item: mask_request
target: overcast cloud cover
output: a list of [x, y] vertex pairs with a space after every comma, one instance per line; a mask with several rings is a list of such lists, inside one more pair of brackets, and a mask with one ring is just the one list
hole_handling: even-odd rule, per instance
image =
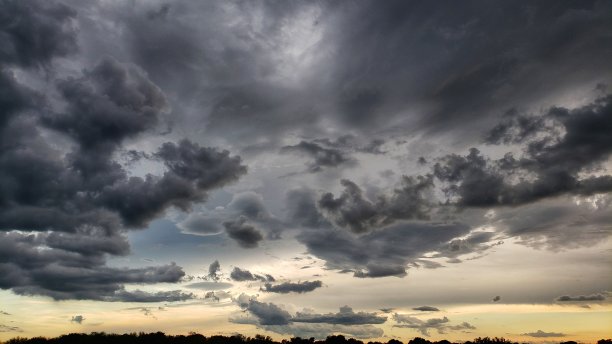
[[[388, 331], [415, 334], [476, 333], [479, 325], [454, 319], [441, 305], [453, 303], [533, 303], [571, 307], [609, 307], [609, 258], [612, 217], [612, 3], [608, 1], [326, 1], [152, 1], [0, 0], [0, 285], [3, 295], [53, 301], [78, 300], [121, 303], [204, 304], [226, 310], [227, 324], [241, 324], [283, 335], [322, 336], [337, 332], [361, 338], [380, 338]], [[518, 264], [539, 253], [548, 257], [533, 266], [543, 272], [568, 264], [567, 276], [551, 276], [535, 294], [523, 289], [505, 297], [496, 286], [478, 285], [456, 294], [450, 287], [439, 302], [430, 293], [401, 305], [387, 303], [403, 297], [384, 290], [411, 283], [412, 271], [431, 271], [440, 281], [460, 274], [470, 280], [470, 264], [481, 264], [483, 274], [498, 272], [497, 250], [533, 252], [516, 258]], [[573, 335], [562, 328], [516, 330], [525, 337], [553, 338]], [[352, 283], [372, 283], [371, 294], [351, 307]], [[0, 332], [13, 333], [27, 327], [0, 318]], [[89, 314], [72, 315], [69, 324], [97, 323]], [[382, 306], [389, 309], [389, 316], [376, 313]]]

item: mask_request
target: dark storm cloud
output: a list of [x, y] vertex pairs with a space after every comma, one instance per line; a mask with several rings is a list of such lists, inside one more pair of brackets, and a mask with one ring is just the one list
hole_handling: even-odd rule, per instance
[[247, 270], [240, 269], [239, 267], [234, 267], [230, 275], [230, 278], [235, 281], [254, 281], [269, 282], [273, 282], [276, 280], [270, 275], [265, 275], [254, 274]]
[[[125, 232], [127, 228], [143, 227], [170, 207], [188, 210], [193, 203], [205, 200], [208, 191], [234, 181], [247, 172], [239, 158], [230, 156], [229, 152], [200, 146], [187, 140], [165, 143], [153, 154], [143, 154], [165, 165], [166, 171], [160, 176], [133, 177], [114, 159], [125, 141], [156, 129], [168, 107], [165, 95], [137, 66], [121, 63], [110, 57], [78, 76], [48, 83], [58, 91], [39, 95], [21, 85], [8, 69], [3, 69], [0, 75], [0, 121], [0, 225], [4, 247], [0, 256], [0, 287], [22, 295], [43, 295], [58, 299], [88, 299], [110, 301], [158, 302], [183, 300], [194, 296], [177, 292], [130, 292], [125, 290], [124, 284], [176, 283], [185, 275], [182, 269], [174, 264], [136, 269], [106, 267], [107, 255], [123, 256], [130, 252]], [[41, 65], [51, 68], [49, 58], [67, 53], [71, 31], [53, 27], [72, 18], [74, 12], [52, 2], [33, 2], [25, 4], [3, 0], [2, 6], [9, 6], [11, 11], [33, 11], [28, 14], [18, 13], [12, 26], [2, 28], [3, 49], [15, 48], [17, 52], [2, 51], [4, 63], [14, 63], [10, 54], [17, 54], [21, 67]], [[9, 43], [17, 39], [32, 40], [29, 51], [21, 43]], [[29, 20], [39, 20], [29, 24], [31, 31], [26, 32], [21, 25]], [[60, 99], [50, 99], [55, 93]]]
[[605, 301], [606, 299], [606, 295], [602, 294], [592, 294], [590, 295], [581, 295], [571, 296], [567, 295], [559, 296], [556, 300], [556, 301], [561, 302], [596, 302]]
[[427, 312], [432, 311], [432, 312], [439, 311], [439, 309], [435, 307], [429, 306], [422, 306], [418, 307], [412, 308], [414, 310]]
[[612, 140], [608, 134], [612, 129], [612, 94], [598, 99], [589, 104], [572, 109], [552, 107], [539, 117], [529, 118], [513, 113], [500, 124], [492, 130], [488, 137], [490, 143], [508, 142], [523, 144], [524, 155], [516, 159], [510, 152], [500, 159], [493, 160], [486, 157], [473, 147], [467, 156], [451, 155], [442, 158], [434, 167], [434, 175], [440, 180], [447, 183], [446, 193], [460, 205], [473, 206], [516, 205], [534, 202], [546, 198], [565, 194], [588, 195], [612, 192], [612, 175], [588, 176], [610, 157], [612, 150]]
[[344, 152], [337, 149], [324, 147], [313, 142], [302, 141], [296, 145], [290, 146], [284, 146], [281, 151], [286, 153], [295, 152], [303, 154], [311, 158], [312, 162], [308, 164], [308, 171], [312, 173], [323, 171], [325, 169], [338, 167], [342, 165], [354, 165], [355, 161]]
[[358, 312], [354, 312], [352, 308], [348, 306], [340, 307], [339, 313], [315, 314], [298, 312], [292, 319], [293, 322], [312, 323], [324, 323], [333, 324], [352, 325], [375, 324], [383, 324], [387, 319], [387, 317], [375, 315], [377, 313]]
[[322, 287], [322, 283], [319, 279], [315, 281], [307, 281], [295, 283], [287, 282], [279, 284], [273, 285], [267, 282], [263, 291], [268, 292], [284, 294], [291, 293], [305, 293], [313, 291], [318, 288]]
[[[611, 19], [609, 5], [596, 2], [578, 4], [566, 2], [532, 4], [495, 2], [484, 4], [475, 1], [460, 5], [452, 2], [423, 4], [399, 1], [381, 3], [364, 1], [357, 6], [337, 6], [337, 10], [345, 11], [335, 26], [334, 42], [341, 53], [333, 63], [334, 81], [343, 87], [337, 98], [339, 112], [347, 125], [359, 127], [373, 126], [390, 119], [396, 110], [427, 101], [432, 105], [420, 118], [419, 125], [438, 130], [453, 129], [465, 119], [483, 119], [491, 109], [525, 99], [533, 100], [555, 90], [573, 86], [577, 80], [585, 81], [598, 77], [597, 70], [603, 70], [612, 55], [612, 50], [600, 47], [609, 46], [611, 29], [605, 23]], [[533, 79], [534, 74], [554, 85], [553, 89], [543, 91]], [[559, 80], [557, 71], [560, 69], [572, 71]]]
[[370, 277], [405, 276], [407, 265], [416, 262], [426, 253], [441, 249], [454, 238], [467, 234], [471, 230], [468, 226], [460, 224], [417, 223], [399, 223], [357, 236], [348, 231], [329, 228], [321, 228], [314, 230], [304, 230], [296, 238], [305, 245], [310, 253], [325, 261], [328, 268], [353, 271], [355, 277]]
[[345, 179], [340, 182], [344, 187], [344, 192], [335, 199], [332, 193], [326, 193], [318, 200], [318, 207], [328, 215], [337, 226], [347, 228], [356, 233], [363, 233], [375, 228], [390, 224], [398, 220], [417, 219], [426, 219], [431, 206], [428, 197], [433, 187], [433, 176], [426, 176], [410, 177], [404, 176], [400, 188], [394, 189], [391, 196], [380, 195], [374, 203], [367, 199], [360, 188], [350, 180]]
[[[422, 129], [451, 132], [464, 137], [477, 132], [490, 121], [490, 114], [572, 90], [577, 85], [609, 78], [608, 61], [612, 59], [610, 44], [610, 4], [596, 1], [535, 3], [493, 1], [485, 4], [475, 1], [460, 5], [452, 2], [422, 4], [402, 1], [367, 1], [340, 3], [253, 2], [245, 3], [196, 3], [175, 0], [171, 4], [147, 3], [105, 5], [105, 18], [121, 29], [120, 33], [106, 37], [104, 28], [91, 27], [86, 32], [106, 49], [118, 48], [146, 70], [185, 109], [199, 109], [184, 118], [186, 128], [195, 123], [207, 122], [206, 133], [241, 145], [276, 150], [288, 132], [308, 133], [317, 138], [325, 128], [348, 129], [357, 132], [379, 132], [386, 128], [413, 134]], [[286, 32], [296, 33], [288, 40]]]
[[246, 218], [242, 217], [234, 221], [228, 221], [223, 223], [225, 230], [229, 237], [238, 243], [238, 245], [244, 248], [254, 248], [258, 246], [259, 242], [263, 240], [263, 234], [253, 226], [248, 224]]
[[150, 294], [143, 292], [129, 292], [124, 289], [124, 284], [178, 283], [185, 274], [181, 268], [173, 263], [169, 265], [140, 268], [117, 268], [105, 266], [105, 252], [93, 250], [85, 254], [72, 251], [66, 248], [58, 248], [47, 245], [48, 237], [57, 233], [28, 234], [17, 232], [0, 232], [0, 247], [0, 289], [10, 289], [19, 295], [45, 295], [57, 300], [72, 299], [85, 299], [109, 301], [133, 300], [138, 297], [142, 303], [148, 297], [157, 301], [177, 301], [178, 292], [162, 292]]
[[54, 1], [37, 0], [24, 2], [17, 0], [1, 0], [0, 5], [0, 63], [12, 64], [27, 67], [46, 65], [56, 56], [64, 56], [77, 51], [77, 32], [74, 22], [76, 11], [68, 6]]
[[545, 332], [541, 330], [537, 330], [536, 332], [528, 333], [524, 333], [521, 335], [537, 338], [547, 338], [564, 337], [567, 335], [562, 333], [549, 332]]

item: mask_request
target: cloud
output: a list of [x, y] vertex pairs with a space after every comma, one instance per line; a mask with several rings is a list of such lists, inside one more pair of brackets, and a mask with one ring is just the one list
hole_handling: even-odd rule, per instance
[[152, 293], [146, 292], [139, 290], [129, 291], [123, 290], [116, 293], [111, 301], [134, 302], [171, 302], [184, 301], [196, 298], [196, 296], [192, 293], [185, 293], [179, 290], [167, 291], [163, 291]]
[[[303, 230], [296, 238], [307, 247], [309, 253], [325, 261], [326, 266], [331, 269], [353, 271], [355, 277], [373, 277], [371, 278], [394, 276], [401, 277], [405, 276], [408, 265], [416, 263], [428, 252], [440, 251], [444, 255], [445, 250], [452, 240], [469, 233], [471, 229], [467, 225], [456, 223], [399, 222], [392, 225], [380, 228], [369, 233], [357, 235], [349, 231], [326, 227], [309, 230]], [[464, 253], [468, 253], [467, 249]]]
[[[383, 324], [388, 318], [376, 315], [376, 313], [354, 312], [352, 308], [348, 306], [340, 307], [340, 311], [336, 313], [319, 314], [313, 313], [297, 312], [294, 317], [287, 311], [272, 303], [260, 302], [245, 295], [242, 299], [237, 300], [240, 306], [245, 309], [256, 318], [255, 324], [262, 325], [273, 325], [294, 326], [300, 323], [317, 324], [325, 324], [347, 326], [356, 326], [374, 324]], [[251, 320], [243, 318], [234, 318], [230, 321], [240, 323], [250, 323]]]
[[284, 325], [288, 324], [291, 320], [291, 315], [286, 311], [282, 309], [276, 305], [272, 303], [265, 303], [254, 300], [250, 300], [246, 308], [248, 311], [256, 317], [261, 325]]
[[219, 261], [217, 260], [216, 260], [209, 265], [207, 278], [214, 281], [219, 281], [220, 277], [220, 270], [221, 270]]
[[342, 165], [346, 165], [350, 166], [355, 164], [355, 160], [351, 158], [344, 152], [338, 149], [325, 147], [313, 142], [302, 141], [296, 145], [290, 146], [284, 146], [281, 151], [285, 153], [294, 152], [300, 153], [312, 158], [312, 162], [308, 166], [308, 172], [314, 173], [322, 171], [328, 168], [336, 168]]
[[307, 281], [295, 283], [287, 282], [279, 284], [273, 285], [267, 282], [263, 291], [275, 293], [279, 293], [283, 294], [290, 293], [304, 293], [313, 291], [318, 288], [322, 287], [322, 282], [318, 280], [314, 281]]
[[57, 300], [74, 299], [85, 299], [107, 301], [122, 301], [137, 298], [142, 302], [173, 301], [186, 298], [186, 296], [170, 292], [150, 293], [125, 291], [124, 284], [140, 284], [173, 283], [179, 282], [185, 274], [182, 268], [173, 263], [166, 265], [136, 268], [105, 267], [104, 250], [93, 251], [85, 253], [73, 252], [63, 248], [58, 248], [47, 245], [50, 236], [57, 233], [39, 233], [31, 234], [12, 231], [10, 232], [0, 232], [0, 289], [10, 289], [18, 295], [45, 295]]
[[234, 221], [228, 221], [223, 223], [225, 230], [229, 237], [237, 242], [240, 247], [249, 249], [257, 247], [260, 241], [263, 240], [263, 236], [261, 232], [251, 225], [247, 224], [247, 220], [245, 217], [241, 217]]
[[[186, 211], [195, 203], [205, 201], [208, 192], [236, 180], [247, 172], [240, 159], [216, 148], [202, 147], [190, 141], [166, 142], [150, 154], [141, 154], [166, 168], [161, 175], [132, 176], [120, 163], [117, 156], [126, 142], [156, 130], [169, 110], [166, 96], [139, 67], [107, 56], [92, 68], [66, 77], [49, 76], [48, 87], [54, 90], [43, 94], [35, 93], [21, 84], [25, 78], [16, 79], [10, 69], [1, 68], [0, 82], [3, 86], [0, 96], [0, 204], [0, 227], [3, 244], [19, 247], [19, 252], [6, 248], [0, 256], [0, 287], [24, 295], [45, 295], [57, 299], [88, 299], [113, 301], [131, 297], [123, 288], [126, 283], [148, 284], [179, 281], [185, 273], [176, 264], [135, 269], [106, 267], [107, 256], [126, 256], [129, 252], [127, 230], [145, 227], [171, 207]], [[34, 1], [26, 5], [19, 2], [4, 1], [2, 15], [16, 15], [0, 26], [0, 39], [7, 50], [0, 51], [0, 63], [18, 64], [17, 68], [29, 68], [41, 65], [52, 69], [50, 59], [55, 56], [63, 56], [71, 51], [74, 31], [71, 22], [76, 12], [66, 6], [52, 2]], [[145, 297], [154, 300], [176, 300], [176, 295], [152, 294]], [[37, 68], [24, 73], [37, 73]]]
[[393, 327], [416, 329], [415, 330], [426, 336], [430, 336], [429, 330], [434, 329], [440, 334], [444, 334], [448, 331], [472, 330], [477, 328], [466, 322], [464, 322], [459, 325], [449, 325], [450, 320], [446, 317], [440, 318], [431, 318], [426, 320], [422, 320], [411, 316], [395, 313], [393, 318], [398, 324]]
[[566, 295], [560, 296], [555, 300], [558, 302], [575, 302], [604, 301], [607, 299], [606, 295], [598, 293], [599, 294], [583, 295], [578, 295], [572, 296]]
[[270, 275], [265, 275], [252, 274], [250, 271], [241, 269], [235, 266], [230, 275], [230, 278], [235, 281], [253, 281], [272, 282], [276, 280]]
[[81, 315], [75, 315], [77, 316], [73, 316], [70, 321], [75, 323], [82, 324], [82, 322], [86, 319]]
[[49, 64], [54, 57], [66, 56], [77, 51], [77, 29], [73, 22], [77, 13], [73, 8], [59, 2], [38, 0], [26, 3], [16, 0], [3, 1], [0, 16], [0, 39], [2, 47], [0, 51], [0, 64], [13, 64], [25, 67], [35, 67]]
[[524, 333], [521, 335], [537, 338], [549, 338], [560, 337], [564, 337], [567, 335], [562, 333], [549, 332], [545, 332], [541, 330], [537, 330], [536, 332], [528, 333]]
[[336, 198], [330, 193], [323, 194], [317, 204], [323, 212], [336, 226], [347, 228], [356, 233], [363, 233], [375, 228], [390, 224], [398, 220], [419, 219], [427, 219], [430, 208], [429, 199], [429, 193], [433, 187], [433, 181], [432, 176], [425, 176], [411, 177], [403, 176], [400, 188], [393, 189], [392, 196], [380, 195], [376, 202], [372, 202], [364, 197], [362, 190], [354, 183], [346, 179], [340, 181], [344, 188], [343, 194]]
[[429, 306], [422, 306], [418, 307], [412, 308], [414, 310], [426, 312], [432, 311], [433, 312], [439, 311], [439, 309], [435, 307]]
[[445, 189], [451, 200], [460, 205], [482, 207], [508, 205], [519, 205], [534, 202], [542, 199], [566, 194], [587, 196], [599, 193], [606, 193], [612, 190], [612, 176], [605, 174], [598, 176], [580, 176], [603, 164], [612, 155], [612, 143], [605, 133], [612, 129], [612, 95], [598, 98], [589, 104], [571, 109], [560, 107], [552, 107], [539, 117], [533, 119], [514, 114], [492, 130], [488, 137], [489, 143], [496, 144], [501, 141], [523, 144], [523, 155], [517, 159], [510, 152], [500, 159], [492, 160], [483, 156], [478, 149], [472, 148], [467, 156], [449, 155], [439, 160], [434, 167], [434, 175], [441, 181], [447, 183]]
[[293, 322], [308, 323], [326, 323], [331, 324], [352, 325], [375, 324], [383, 324], [387, 319], [387, 317], [375, 315], [377, 313], [358, 312], [354, 312], [352, 308], [348, 306], [340, 307], [339, 313], [315, 314], [298, 312], [292, 319]]

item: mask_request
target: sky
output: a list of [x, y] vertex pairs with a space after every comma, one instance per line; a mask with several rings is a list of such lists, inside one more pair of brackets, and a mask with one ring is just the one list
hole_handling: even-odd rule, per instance
[[279, 339], [293, 336], [323, 338], [334, 333], [365, 340], [425, 338], [463, 341], [484, 335], [524, 342], [597, 341], [612, 332], [612, 1], [236, 1], [0, 0], [0, 341], [14, 337], [55, 336], [72, 332], [147, 332], [264, 335]]

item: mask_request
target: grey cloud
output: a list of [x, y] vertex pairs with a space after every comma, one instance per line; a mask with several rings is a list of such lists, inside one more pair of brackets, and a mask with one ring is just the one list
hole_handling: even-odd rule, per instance
[[367, 264], [365, 269], [359, 270], [354, 272], [354, 277], [361, 278], [375, 278], [392, 276], [399, 277], [403, 277], [407, 275], [406, 271], [406, 267], [403, 265], [385, 265]]
[[[84, 71], [83, 76], [58, 82], [58, 88], [65, 107], [51, 111], [45, 107], [42, 119], [20, 95], [30, 92], [3, 73], [0, 81], [7, 83], [3, 96], [12, 97], [11, 101], [0, 97], [3, 115], [0, 131], [11, 131], [11, 141], [0, 139], [0, 224], [4, 244], [9, 245], [0, 256], [0, 268], [3, 272], [0, 287], [13, 290], [16, 294], [45, 295], [57, 299], [87, 299], [115, 301], [133, 296], [124, 292], [124, 283], [141, 283], [178, 282], [185, 273], [176, 265], [130, 269], [105, 267], [106, 255], [126, 255], [130, 251], [125, 233], [126, 227], [142, 227], [172, 205], [185, 210], [194, 202], [204, 200], [207, 191], [235, 180], [247, 170], [237, 158], [211, 148], [203, 148], [188, 141], [182, 141], [177, 145], [168, 142], [154, 155], [168, 168], [163, 176], [130, 177], [120, 164], [113, 160], [113, 154], [120, 149], [123, 141], [153, 129], [166, 106], [164, 95], [138, 68], [120, 63], [113, 59], [105, 59], [90, 71]], [[75, 144], [64, 151], [49, 142], [54, 136], [41, 134], [41, 125], [54, 130], [55, 134], [72, 140]], [[176, 295], [152, 294], [158, 300], [176, 300]]]
[[414, 310], [427, 312], [431, 311], [435, 312], [440, 310], [439, 309], [435, 307], [429, 306], [422, 306], [418, 307], [412, 308]]
[[612, 222], [610, 195], [599, 195], [593, 203], [583, 199], [578, 204], [574, 201], [562, 198], [542, 200], [535, 203], [507, 209], [498, 209], [488, 223], [498, 228], [502, 235], [518, 238], [518, 243], [531, 247], [556, 251], [592, 245], [608, 237], [612, 231]]
[[304, 188], [288, 191], [286, 197], [286, 205], [288, 216], [292, 223], [294, 223], [299, 226], [313, 228], [326, 227], [330, 225], [329, 221], [321, 214], [316, 205], [317, 199], [317, 194], [312, 190]]
[[16, 232], [0, 232], [2, 250], [0, 254], [0, 289], [10, 289], [18, 295], [45, 295], [57, 300], [72, 299], [85, 299], [115, 301], [121, 300], [130, 294], [124, 290], [124, 284], [133, 284], [176, 283], [185, 275], [182, 268], [173, 263], [169, 265], [139, 268], [113, 268], [105, 266], [104, 252], [98, 251], [93, 251], [86, 254], [75, 253], [61, 248], [52, 248], [46, 244], [48, 236], [54, 233], [27, 234]]
[[[359, 312], [355, 312], [348, 306], [341, 307], [339, 313], [318, 314], [297, 312], [294, 316], [273, 303], [263, 303], [250, 298], [244, 300], [240, 302], [241, 307], [245, 309], [256, 318], [255, 324], [276, 332], [283, 333], [278, 331], [291, 331], [299, 329], [304, 329], [311, 328], [302, 324], [331, 325], [338, 326], [345, 329], [355, 327], [355, 331], [362, 329], [374, 330], [376, 328], [361, 327], [365, 325], [378, 324], [384, 323], [387, 318], [378, 316], [374, 313]], [[233, 322], [242, 323], [253, 323], [248, 319], [229, 319]], [[324, 329], [320, 325], [312, 328]], [[283, 332], [286, 333], [294, 333], [292, 332]], [[375, 331], [382, 333], [382, 331]]]
[[262, 233], [253, 226], [248, 224], [246, 218], [242, 217], [234, 221], [228, 221], [223, 223], [225, 230], [229, 237], [237, 242], [240, 247], [247, 248], [253, 248], [257, 247], [260, 241], [264, 239]]
[[[580, 174], [590, 172], [608, 159], [612, 151], [612, 141], [606, 133], [612, 130], [612, 96], [608, 95], [597, 99], [589, 104], [572, 109], [557, 107], [549, 108], [540, 118], [530, 119], [514, 114], [493, 130], [489, 135], [490, 143], [506, 142], [523, 143], [524, 155], [517, 159], [510, 153], [498, 160], [492, 160], [483, 156], [474, 147], [467, 156], [450, 155], [443, 158], [434, 166], [434, 174], [440, 180], [447, 183], [446, 190], [449, 196], [455, 198], [456, 203], [466, 206], [482, 206], [519, 205], [565, 194], [582, 195], [590, 195], [598, 193], [606, 193], [612, 190], [612, 177], [608, 175], [580, 177]], [[551, 131], [551, 126], [560, 128]]]
[[215, 218], [208, 217], [198, 213], [190, 213], [185, 219], [177, 224], [177, 227], [185, 233], [195, 234], [202, 235], [214, 235], [219, 234], [223, 232], [223, 228], [221, 227], [219, 219]]
[[417, 330], [422, 334], [430, 337], [429, 330], [435, 330], [441, 334], [447, 333], [447, 331], [451, 331], [472, 330], [477, 328], [466, 322], [464, 322], [458, 325], [449, 325], [450, 320], [446, 317], [440, 318], [432, 318], [424, 320], [409, 316], [395, 313], [393, 319], [399, 324], [393, 327], [408, 328]]
[[572, 296], [567, 295], [559, 296], [556, 300], [556, 301], [561, 302], [596, 302], [605, 301], [606, 299], [606, 295], [597, 293], [599, 294], [584, 295], [580, 295]]
[[72, 8], [59, 2], [38, 0], [25, 2], [16, 0], [3, 0], [0, 4], [0, 63], [14, 64], [26, 67], [47, 65], [53, 57], [65, 56], [77, 51], [77, 30], [73, 22], [76, 16], [76, 11]]
[[279, 284], [273, 285], [267, 282], [265, 285], [264, 291], [268, 292], [285, 294], [288, 293], [304, 293], [313, 291], [318, 288], [322, 287], [322, 282], [318, 280], [314, 281], [307, 281], [295, 283], [287, 282]]
[[286, 311], [282, 309], [276, 305], [272, 303], [265, 303], [254, 300], [250, 300], [246, 309], [251, 313], [258, 318], [260, 325], [287, 325], [291, 320], [291, 315]]
[[427, 252], [440, 251], [455, 238], [470, 233], [470, 228], [464, 224], [416, 223], [405, 222], [388, 226], [358, 236], [348, 231], [326, 227], [310, 230], [303, 230], [296, 238], [305, 245], [310, 253], [325, 261], [328, 268], [354, 271], [355, 277], [370, 277], [405, 276], [407, 265], [416, 262]]
[[247, 270], [240, 269], [239, 267], [234, 267], [230, 275], [230, 278], [235, 281], [253, 281], [272, 282], [275, 280], [272, 276], [267, 274], [265, 275], [254, 274]]
[[375, 324], [383, 324], [387, 319], [387, 317], [375, 315], [377, 313], [358, 312], [354, 312], [352, 308], [348, 306], [340, 307], [339, 313], [315, 314], [298, 312], [292, 319], [293, 322], [310, 323], [326, 323], [331, 324], [352, 325]]
[[525, 333], [521, 334], [523, 335], [536, 338], [547, 338], [564, 337], [567, 335], [562, 333], [549, 332], [545, 332], [541, 330], [537, 330], [536, 332], [529, 333]]
[[81, 315], [72, 316], [72, 317], [70, 321], [76, 323], [80, 324], [86, 319]]
[[355, 161], [344, 152], [338, 149], [325, 147], [313, 142], [302, 141], [296, 145], [290, 146], [284, 146], [281, 151], [284, 152], [296, 152], [301, 153], [313, 159], [312, 161], [308, 166], [308, 171], [312, 173], [319, 172], [327, 168], [335, 168], [344, 165], [354, 165]]
[[213, 210], [204, 210], [200, 212], [189, 214], [187, 218], [176, 225], [184, 232], [189, 234], [204, 235], [208, 235], [217, 234], [224, 231], [226, 227], [225, 222], [237, 224], [241, 222], [251, 224], [259, 230], [266, 234], [266, 238], [272, 240], [277, 240], [281, 238], [281, 234], [285, 227], [285, 223], [269, 212], [265, 205], [262, 196], [251, 191], [234, 194], [231, 201], [224, 207], [219, 207]]
[[185, 293], [179, 290], [167, 291], [163, 291], [152, 293], [139, 290], [130, 291], [122, 290], [115, 293], [109, 301], [134, 302], [171, 302], [184, 301], [196, 298], [196, 296], [192, 293]]
[[218, 260], [216, 260], [210, 264], [208, 268], [208, 273], [207, 278], [217, 282], [220, 278], [220, 264]]
[[375, 203], [369, 200], [363, 195], [362, 189], [350, 180], [344, 179], [340, 182], [344, 187], [343, 193], [335, 199], [332, 193], [323, 194], [316, 205], [339, 227], [345, 227], [356, 233], [362, 233], [381, 226], [390, 224], [398, 220], [417, 219], [427, 219], [430, 207], [428, 195], [433, 187], [433, 180], [431, 176], [408, 177], [404, 175], [400, 188], [395, 188], [391, 196], [380, 195]]

